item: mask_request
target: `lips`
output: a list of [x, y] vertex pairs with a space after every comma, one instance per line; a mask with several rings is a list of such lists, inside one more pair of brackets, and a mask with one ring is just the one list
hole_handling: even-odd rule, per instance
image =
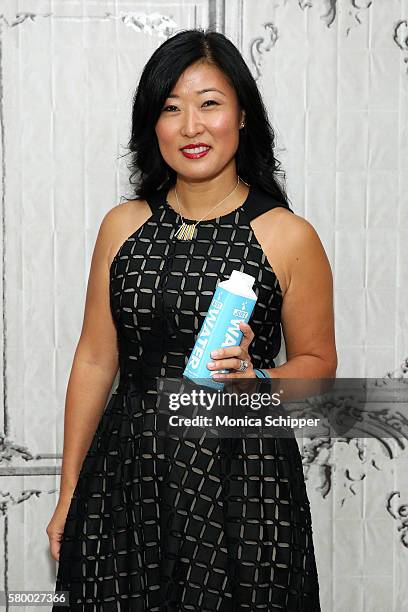
[[194, 149], [202, 147], [210, 148], [210, 146], [208, 144], [200, 142], [196, 143], [194, 143], [186, 145], [180, 149], [183, 151], [184, 150]]
[[198, 159], [203, 157], [207, 155], [212, 147], [208, 147], [202, 146], [204, 147], [184, 148], [181, 151], [181, 152], [183, 156], [189, 159]]

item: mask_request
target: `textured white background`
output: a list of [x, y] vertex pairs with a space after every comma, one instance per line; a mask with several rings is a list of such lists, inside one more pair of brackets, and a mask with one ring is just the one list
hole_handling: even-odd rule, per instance
[[[55, 565], [49, 557], [45, 528], [56, 505], [63, 434], [63, 416], [66, 385], [81, 326], [89, 265], [98, 227], [106, 211], [129, 195], [125, 151], [129, 135], [131, 98], [143, 65], [164, 38], [182, 28], [211, 25], [226, 33], [239, 47], [258, 82], [277, 135], [277, 154], [287, 175], [287, 188], [295, 212], [309, 220], [319, 233], [334, 271], [338, 377], [405, 377], [408, 348], [408, 52], [408, 0], [220, 0], [128, 2], [3, 0], [0, 4], [0, 108], [2, 192], [2, 273], [3, 410], [0, 416], [0, 582], [0, 589], [54, 589]], [[378, 441], [324, 444], [305, 440], [303, 449], [307, 486], [311, 503], [323, 612], [402, 612], [408, 608], [408, 469], [408, 453], [390, 440], [390, 451]]]

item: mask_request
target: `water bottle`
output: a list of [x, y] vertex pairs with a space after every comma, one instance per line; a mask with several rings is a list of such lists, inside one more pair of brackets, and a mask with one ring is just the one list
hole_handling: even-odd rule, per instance
[[[257, 299], [257, 295], [252, 288], [255, 277], [237, 270], [233, 270], [229, 279], [218, 283], [206, 316], [196, 340], [195, 344], [184, 371], [183, 376], [194, 382], [195, 379], [207, 379], [204, 384], [218, 388], [223, 388], [224, 383], [211, 379], [211, 372], [206, 365], [211, 359], [211, 352], [216, 349], [240, 345], [243, 334], [239, 327], [241, 321], [248, 323]], [[216, 372], [229, 373], [228, 368]]]

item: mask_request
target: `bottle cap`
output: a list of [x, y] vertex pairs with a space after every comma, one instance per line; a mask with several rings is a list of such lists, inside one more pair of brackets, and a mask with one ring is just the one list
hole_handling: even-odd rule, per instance
[[230, 277], [231, 280], [241, 283], [247, 287], [251, 289], [255, 281], [255, 277], [253, 277], [253, 276], [237, 270], [233, 270]]

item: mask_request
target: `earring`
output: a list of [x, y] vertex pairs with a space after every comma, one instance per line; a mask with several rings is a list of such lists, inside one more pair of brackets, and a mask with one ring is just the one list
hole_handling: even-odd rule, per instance
[[246, 124], [242, 121], [240, 125], [240, 126], [242, 129], [245, 125]]

